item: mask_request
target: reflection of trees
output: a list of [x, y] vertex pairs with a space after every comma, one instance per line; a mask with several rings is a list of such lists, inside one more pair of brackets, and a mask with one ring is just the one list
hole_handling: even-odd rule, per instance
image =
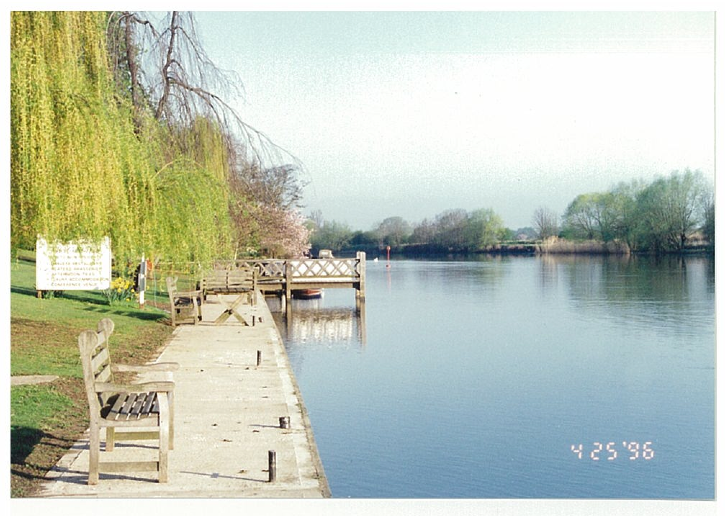
[[709, 317], [713, 315], [714, 273], [714, 259], [706, 257], [667, 256], [662, 257], [640, 256], [623, 257], [607, 256], [553, 256], [543, 257], [543, 267], [549, 272], [545, 277], [561, 276], [572, 300], [578, 304], [578, 310], [585, 314], [590, 312], [602, 316], [605, 310], [608, 316], [620, 318], [625, 321], [642, 320], [663, 321], [667, 327], [688, 326], [696, 322], [696, 318]]
[[466, 260], [458, 259], [449, 261], [433, 262], [422, 261], [423, 266], [417, 267], [416, 274], [409, 277], [398, 277], [397, 281], [401, 286], [406, 280], [410, 282], [412, 288], [438, 291], [442, 289], [452, 290], [463, 292], [473, 289], [477, 290], [490, 288], [500, 284], [511, 269], [501, 265], [506, 261], [532, 258], [515, 257], [496, 255], [472, 255]]

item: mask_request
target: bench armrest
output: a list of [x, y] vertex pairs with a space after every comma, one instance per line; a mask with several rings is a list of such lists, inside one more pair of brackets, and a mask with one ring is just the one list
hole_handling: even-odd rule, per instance
[[203, 291], [200, 288], [199, 290], [183, 291], [176, 291], [176, 289], [173, 293], [174, 297], [197, 297], [201, 295]]
[[174, 382], [168, 381], [158, 381], [154, 382], [146, 382], [135, 384], [101, 383], [98, 382], [94, 384], [95, 392], [100, 393], [104, 392], [115, 393], [155, 392], [169, 392], [173, 391], [175, 386]]
[[172, 362], [163, 362], [159, 363], [140, 365], [112, 364], [111, 367], [112, 372], [134, 372], [138, 373], [155, 372], [167, 372], [179, 370], [179, 364]]

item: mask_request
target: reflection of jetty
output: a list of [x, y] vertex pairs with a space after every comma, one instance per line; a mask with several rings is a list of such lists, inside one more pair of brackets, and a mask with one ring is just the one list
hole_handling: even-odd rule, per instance
[[348, 346], [360, 342], [361, 347], [366, 345], [365, 317], [365, 309], [359, 310], [348, 309], [296, 310], [292, 317], [286, 317], [286, 324], [287, 338], [300, 343], [313, 342], [342, 344]]
[[359, 310], [365, 299], [365, 265], [366, 255], [362, 252], [358, 252], [355, 258], [295, 259], [288, 260], [276, 259], [265, 259], [235, 260], [234, 267], [255, 267], [258, 271], [258, 288], [265, 293], [279, 293], [283, 303], [289, 304], [293, 290], [299, 290], [329, 288], [354, 288], [356, 292], [356, 306]]

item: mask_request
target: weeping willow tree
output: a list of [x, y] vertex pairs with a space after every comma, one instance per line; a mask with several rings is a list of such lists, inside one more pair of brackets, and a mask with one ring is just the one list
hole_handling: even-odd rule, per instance
[[107, 82], [104, 46], [97, 36], [102, 16], [91, 13], [12, 13], [11, 66], [11, 158], [12, 245], [33, 246], [38, 233], [51, 239], [98, 238], [113, 228], [127, 228], [132, 220], [122, 170], [124, 146], [133, 142], [124, 142], [118, 133], [124, 124], [124, 116], [114, 105]]
[[[296, 159], [244, 122], [214, 90], [219, 89], [234, 93], [240, 80], [219, 71], [207, 57], [195, 33], [193, 14], [174, 12], [154, 23], [136, 12], [12, 12], [11, 23], [11, 247], [33, 248], [38, 234], [50, 241], [95, 240], [110, 235], [117, 263], [137, 262], [141, 254], [171, 262], [207, 262], [241, 253], [258, 253], [264, 241], [278, 238], [279, 226], [291, 229], [296, 251], [305, 235], [296, 231], [299, 220], [293, 216], [299, 197], [296, 174], [300, 167]], [[288, 200], [285, 206], [270, 202], [270, 198]], [[295, 164], [280, 168], [279, 162]]]
[[11, 23], [11, 247], [33, 248], [38, 234], [51, 241], [94, 240], [110, 235], [116, 261], [137, 261], [141, 253], [174, 261], [207, 261], [231, 249], [226, 176], [226, 145], [220, 128], [210, 121], [198, 119], [188, 124], [163, 124], [136, 107], [115, 80], [109, 66], [106, 43], [107, 15], [96, 12], [12, 12]]

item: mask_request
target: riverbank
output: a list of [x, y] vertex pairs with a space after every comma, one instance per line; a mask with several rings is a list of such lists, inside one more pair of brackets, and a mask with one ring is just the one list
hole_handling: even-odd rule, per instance
[[[180, 363], [180, 369], [175, 374], [175, 446], [170, 453], [169, 483], [161, 484], [153, 481], [155, 474], [102, 475], [98, 486], [86, 485], [88, 466], [88, 442], [85, 437], [77, 442], [49, 474], [40, 494], [44, 497], [128, 497], [239, 498], [250, 497], [273, 498], [329, 498], [330, 493], [305, 408], [282, 341], [264, 299], [260, 296], [254, 313], [263, 320], [252, 327], [242, 326], [232, 317], [223, 326], [211, 323], [226, 307], [212, 298], [203, 306], [203, 324], [179, 326], [157, 360]], [[146, 452], [140, 447], [119, 447], [111, 454], [102, 453], [102, 460], [115, 460]], [[271, 449], [276, 452], [277, 475], [274, 482], [269, 482], [268, 453]], [[289, 417], [289, 428], [280, 428], [279, 417]], [[241, 311], [249, 317], [253, 309], [246, 305]], [[257, 352], [261, 353], [261, 364], [257, 365]]]
[[[453, 256], [464, 257], [475, 255], [528, 255], [551, 254], [612, 255], [647, 254], [654, 254], [647, 251], [632, 251], [626, 243], [617, 241], [605, 242], [597, 240], [572, 240], [554, 237], [543, 241], [527, 241], [503, 242], [495, 244], [483, 249], [473, 250], [456, 249], [436, 244], [405, 244], [389, 249], [388, 255], [392, 257], [417, 258], [432, 258]], [[386, 246], [375, 246], [363, 248], [345, 249], [336, 252], [337, 256], [346, 257], [362, 250], [371, 258], [387, 259], [387, 251]], [[714, 254], [714, 247], [702, 242], [690, 244], [682, 251], [669, 251], [662, 254]]]

